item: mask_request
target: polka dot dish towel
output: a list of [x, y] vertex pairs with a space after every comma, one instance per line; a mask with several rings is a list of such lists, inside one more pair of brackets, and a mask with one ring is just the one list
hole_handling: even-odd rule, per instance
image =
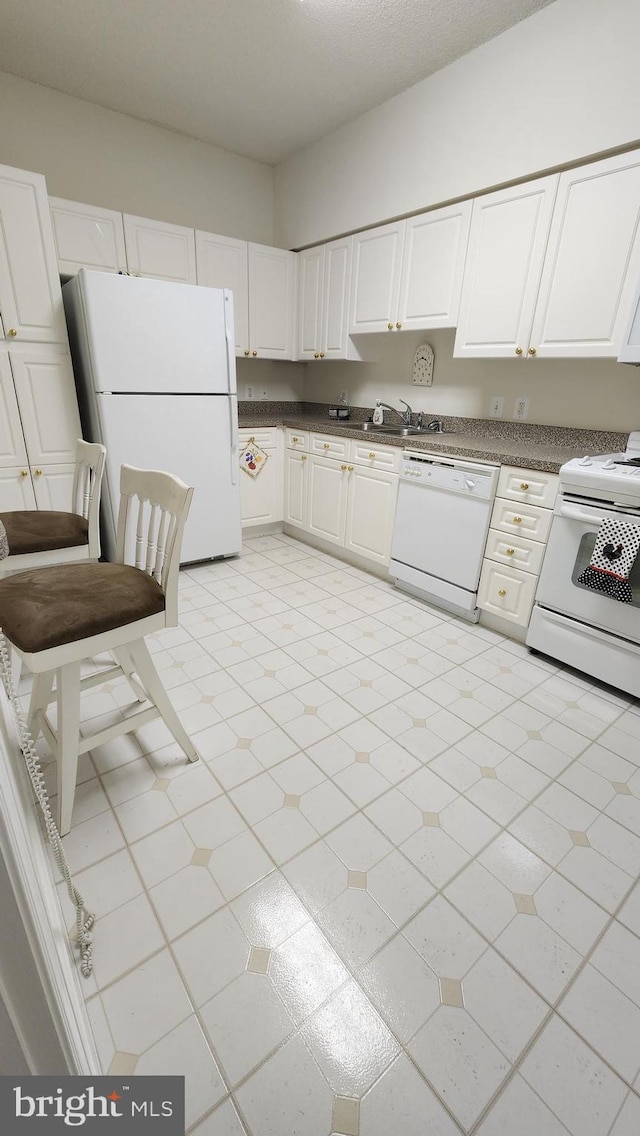
[[578, 582], [620, 602], [631, 603], [633, 599], [631, 586], [628, 580], [629, 575], [640, 549], [640, 526], [630, 524], [607, 518], [603, 522], [599, 530], [589, 566], [578, 577]]

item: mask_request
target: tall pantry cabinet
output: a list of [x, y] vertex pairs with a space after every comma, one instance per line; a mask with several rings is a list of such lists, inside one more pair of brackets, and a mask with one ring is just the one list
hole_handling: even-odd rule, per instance
[[35, 508], [69, 509], [75, 457], [75, 443], [81, 431], [44, 176], [0, 165], [0, 511]]

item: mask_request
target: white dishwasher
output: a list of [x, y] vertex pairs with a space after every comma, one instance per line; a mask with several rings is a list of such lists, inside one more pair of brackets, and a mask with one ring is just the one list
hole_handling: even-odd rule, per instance
[[389, 572], [398, 587], [475, 623], [480, 618], [476, 602], [478, 584], [500, 467], [447, 456], [408, 450], [403, 453]]

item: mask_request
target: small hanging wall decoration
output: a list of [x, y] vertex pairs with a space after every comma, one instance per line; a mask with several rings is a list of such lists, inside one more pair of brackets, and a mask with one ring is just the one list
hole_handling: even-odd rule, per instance
[[258, 476], [268, 460], [268, 453], [256, 444], [254, 439], [250, 438], [246, 447], [240, 455], [240, 466], [248, 475], [254, 478]]

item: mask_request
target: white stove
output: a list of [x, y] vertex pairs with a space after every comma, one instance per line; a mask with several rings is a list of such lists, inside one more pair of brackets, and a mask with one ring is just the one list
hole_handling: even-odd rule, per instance
[[640, 509], [640, 431], [634, 431], [629, 436], [626, 451], [618, 453], [595, 456], [587, 456], [573, 459], [563, 465], [560, 471], [560, 487], [566, 492], [579, 494], [606, 500], [614, 500]]

